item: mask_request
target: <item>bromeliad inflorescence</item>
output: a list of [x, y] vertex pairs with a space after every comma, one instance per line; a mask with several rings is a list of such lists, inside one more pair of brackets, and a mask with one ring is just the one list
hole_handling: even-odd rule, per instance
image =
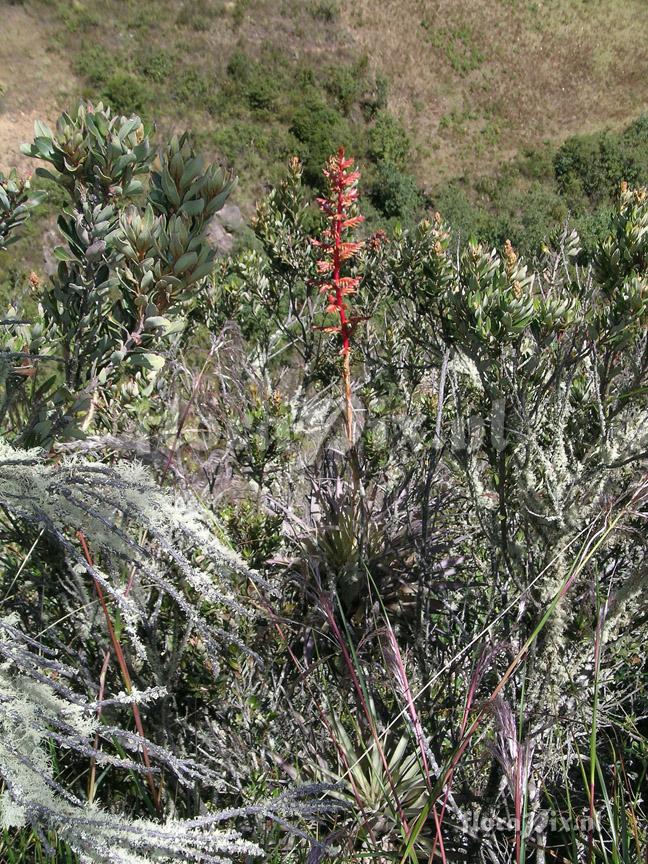
[[358, 253], [362, 244], [349, 238], [354, 229], [362, 222], [364, 217], [352, 212], [358, 197], [357, 183], [360, 176], [359, 171], [353, 171], [354, 159], [345, 157], [344, 148], [340, 148], [337, 154], [330, 158], [323, 172], [327, 180], [327, 196], [317, 199], [318, 205], [329, 223], [320, 240], [311, 241], [321, 250], [321, 256], [317, 263], [318, 271], [324, 279], [320, 290], [327, 295], [326, 313], [337, 315], [338, 323], [320, 328], [326, 332], [339, 333], [342, 342], [343, 370], [343, 380], [346, 410], [346, 430], [349, 443], [353, 443], [353, 417], [351, 397], [350, 356], [352, 337], [357, 324], [366, 318], [351, 314], [346, 298], [355, 292], [360, 282], [360, 277], [343, 274], [344, 265]]

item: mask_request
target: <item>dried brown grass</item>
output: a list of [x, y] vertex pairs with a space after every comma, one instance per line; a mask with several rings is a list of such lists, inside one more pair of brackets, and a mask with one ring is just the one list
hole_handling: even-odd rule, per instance
[[[609, 126], [618, 128], [648, 108], [648, 8], [643, 0], [539, 0], [535, 3], [518, 0], [343, 0], [343, 21], [360, 49], [367, 52], [373, 64], [387, 75], [391, 86], [391, 106], [410, 129], [419, 148], [418, 173], [423, 182], [490, 169], [525, 146], [547, 141], [560, 142], [570, 135]], [[448, 34], [466, 27], [473, 47], [483, 58], [476, 68], [464, 74], [456, 71], [449, 60]]]

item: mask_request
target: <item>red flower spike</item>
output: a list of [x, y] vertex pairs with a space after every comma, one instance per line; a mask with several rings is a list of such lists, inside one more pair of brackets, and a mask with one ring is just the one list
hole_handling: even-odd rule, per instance
[[[345, 158], [344, 149], [340, 148], [337, 154], [329, 159], [323, 171], [328, 187], [326, 196], [316, 199], [320, 210], [326, 219], [327, 225], [319, 239], [311, 241], [314, 247], [320, 250], [317, 263], [317, 270], [321, 278], [320, 289], [327, 297], [326, 314], [337, 316], [339, 323], [315, 327], [322, 332], [339, 334], [342, 345], [341, 352], [343, 359], [342, 379], [345, 403], [345, 422], [347, 438], [350, 446], [354, 448], [354, 432], [350, 362], [351, 340], [356, 327], [367, 318], [350, 314], [345, 298], [356, 292], [361, 281], [359, 277], [342, 275], [344, 264], [355, 257], [362, 247], [361, 243], [350, 239], [350, 233], [364, 221], [362, 216], [349, 212], [358, 199], [357, 184], [361, 174], [353, 169], [354, 159]], [[356, 468], [354, 470], [354, 485], [359, 482]]]
[[357, 277], [343, 276], [341, 271], [345, 262], [355, 257], [362, 247], [361, 243], [348, 239], [348, 234], [364, 221], [362, 216], [349, 214], [349, 209], [358, 199], [357, 183], [361, 172], [352, 169], [355, 160], [346, 158], [342, 147], [337, 154], [330, 158], [323, 172], [328, 182], [328, 195], [316, 199], [321, 212], [328, 218], [329, 226], [324, 231], [321, 239], [313, 240], [313, 246], [321, 250], [321, 256], [317, 263], [317, 271], [327, 279], [321, 286], [321, 291], [328, 294], [327, 314], [337, 314], [340, 324], [333, 328], [328, 327], [320, 328], [327, 332], [339, 332], [342, 339], [342, 354], [349, 355], [352, 333], [361, 318], [350, 316], [343, 298], [357, 291], [360, 281]]

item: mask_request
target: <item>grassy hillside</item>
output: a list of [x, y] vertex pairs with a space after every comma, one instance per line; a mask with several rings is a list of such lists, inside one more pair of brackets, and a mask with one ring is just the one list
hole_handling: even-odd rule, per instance
[[24, 112], [16, 132], [24, 135], [24, 122], [44, 107], [52, 117], [75, 90], [108, 96], [122, 107], [143, 110], [163, 125], [194, 126], [214, 148], [242, 167], [256, 158], [293, 149], [294, 115], [303, 99], [317, 94], [353, 128], [360, 119], [357, 110], [370, 89], [403, 122], [413, 142], [415, 174], [424, 185], [463, 174], [483, 173], [526, 147], [607, 126], [620, 127], [648, 107], [648, 18], [643, 0], [537, 0], [426, 0], [221, 0], [116, 2], [28, 0], [3, 9], [4, 37], [0, 49], [0, 77], [5, 89], [1, 144], [12, 144], [7, 130], [15, 112]]
[[418, 149], [417, 169], [422, 182], [434, 183], [437, 179], [485, 172], [517, 154], [521, 149], [548, 141], [555, 143], [577, 133], [591, 132], [605, 126], [620, 127], [648, 107], [648, 15], [643, 0], [381, 0], [356, 0], [344, 4], [343, 18], [346, 28], [354, 32], [356, 45], [370, 53], [373, 61], [390, 82], [390, 105], [414, 135]]
[[34, 120], [42, 117], [55, 118], [58, 111], [79, 87], [65, 53], [57, 48], [53, 29], [42, 20], [40, 8], [3, 2], [1, 7], [2, 21], [2, 37], [0, 41], [0, 170], [11, 166], [30, 167], [27, 160], [18, 154], [19, 144], [32, 136]]
[[[440, 208], [466, 235], [477, 232], [496, 243], [509, 234], [516, 243], [533, 247], [568, 214], [601, 220], [600, 202], [567, 189], [555, 172], [556, 148], [572, 135], [588, 135], [590, 151], [597, 151], [600, 131], [610, 129], [612, 138], [648, 108], [648, 19], [644, 0], [536, 0], [223, 0], [110, 0], [100, 3], [95, 0], [23, 0], [3, 7], [4, 38], [0, 43], [0, 168], [26, 164], [17, 152], [37, 116], [52, 119], [78, 96], [106, 101], [124, 112], [137, 112], [158, 126], [162, 134], [192, 128], [202, 151], [225, 162], [241, 179], [236, 201], [249, 214], [264, 188], [276, 181], [288, 157], [297, 152], [305, 162], [307, 179], [315, 181], [325, 157], [342, 143], [357, 156], [363, 171], [364, 207], [370, 227], [395, 218], [406, 222], [426, 207]], [[648, 127], [643, 126], [638, 149], [648, 151]], [[607, 180], [620, 180], [627, 160], [622, 156], [618, 175], [607, 171]]]

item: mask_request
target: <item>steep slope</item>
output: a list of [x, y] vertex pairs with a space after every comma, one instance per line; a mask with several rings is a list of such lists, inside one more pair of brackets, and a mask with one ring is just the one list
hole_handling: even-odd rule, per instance
[[485, 172], [525, 147], [545, 141], [560, 142], [567, 137], [609, 126], [618, 128], [648, 108], [648, 8], [643, 0], [535, 0], [345, 0], [342, 17], [346, 28], [390, 81], [392, 109], [401, 117], [419, 147], [418, 174], [423, 183], [449, 176]]
[[51, 49], [48, 43], [49, 29], [31, 6], [2, 3], [0, 7], [0, 170], [16, 165], [26, 169], [31, 161], [20, 156], [19, 145], [32, 136], [34, 119], [53, 119], [79, 86], [63, 53]]
[[295, 114], [308, 98], [337, 112], [317, 117], [322, 124], [339, 122], [339, 136], [361, 140], [372, 112], [361, 112], [371, 90], [402, 121], [414, 145], [411, 169], [424, 187], [451, 176], [483, 174], [526, 147], [609, 126], [618, 128], [648, 108], [648, 12], [644, 0], [389, 0], [186, 0], [157, 0], [55, 3], [44, 0], [27, 0], [19, 5], [3, 5], [3, 38], [0, 42], [0, 82], [5, 89], [0, 116], [0, 163], [7, 165], [18, 158], [9, 152], [27, 135], [32, 116], [52, 116], [71, 95], [102, 96], [123, 109], [140, 109], [164, 128], [191, 126], [200, 132], [202, 145], [228, 159], [240, 173], [251, 175], [250, 193], [267, 178], [268, 164], [298, 148]]

